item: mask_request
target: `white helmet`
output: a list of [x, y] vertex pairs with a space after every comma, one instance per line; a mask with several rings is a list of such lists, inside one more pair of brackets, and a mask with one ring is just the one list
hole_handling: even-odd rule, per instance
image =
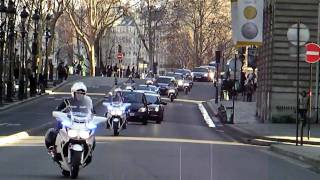
[[77, 82], [73, 84], [71, 88], [71, 93], [72, 97], [74, 97], [74, 93], [78, 91], [83, 91], [85, 93], [87, 92], [87, 88], [85, 84], [82, 82]]

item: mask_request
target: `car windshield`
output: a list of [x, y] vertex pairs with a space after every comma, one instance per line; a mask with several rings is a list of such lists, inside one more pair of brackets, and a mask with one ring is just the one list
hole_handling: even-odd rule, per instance
[[178, 69], [174, 72], [176, 73], [180, 73], [184, 74], [189, 73], [185, 70], [181, 69]]
[[158, 104], [160, 103], [158, 96], [150, 95], [146, 95], [147, 103]]
[[171, 78], [158, 78], [157, 81], [157, 83], [162, 83], [169, 84], [171, 80]]
[[195, 68], [194, 67], [193, 72], [208, 72], [208, 69], [204, 68]]
[[123, 92], [123, 102], [126, 103], [142, 103], [142, 98], [143, 94], [142, 93], [132, 92]]

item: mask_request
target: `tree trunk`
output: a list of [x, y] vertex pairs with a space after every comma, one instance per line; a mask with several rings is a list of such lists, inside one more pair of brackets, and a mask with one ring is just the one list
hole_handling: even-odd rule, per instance
[[91, 76], [95, 76], [95, 46], [93, 45], [92, 44], [89, 48], [89, 54], [90, 70], [90, 74]]

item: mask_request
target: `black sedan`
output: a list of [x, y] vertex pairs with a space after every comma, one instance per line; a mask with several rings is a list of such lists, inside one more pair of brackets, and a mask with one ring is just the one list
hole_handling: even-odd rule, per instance
[[122, 94], [124, 103], [130, 103], [131, 105], [129, 108], [129, 116], [128, 121], [137, 122], [141, 122], [145, 125], [147, 125], [148, 121], [148, 109], [146, 97], [144, 93], [143, 92], [127, 91], [122, 91]]
[[164, 107], [163, 105], [166, 105], [167, 103], [161, 101], [161, 99], [160, 95], [157, 94], [145, 93], [146, 99], [147, 99], [149, 115], [149, 119], [151, 120], [155, 120], [157, 124], [159, 124], [163, 121]]

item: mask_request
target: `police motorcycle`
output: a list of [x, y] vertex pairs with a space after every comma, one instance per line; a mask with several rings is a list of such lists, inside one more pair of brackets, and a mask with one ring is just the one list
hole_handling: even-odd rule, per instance
[[178, 90], [174, 81], [172, 81], [171, 84], [168, 85], [167, 96], [169, 98], [172, 103], [176, 97], [177, 99], [178, 94]]
[[[67, 177], [69, 176], [73, 179], [77, 178], [80, 168], [87, 166], [91, 162], [95, 145], [95, 130], [99, 124], [105, 122], [107, 118], [93, 115], [91, 112], [74, 112], [71, 110], [67, 114], [60, 111], [53, 111], [52, 114], [55, 119], [62, 125], [62, 129], [56, 130], [53, 128], [49, 129], [47, 133], [51, 133], [54, 131], [58, 131], [57, 135], [55, 139], [54, 149], [55, 152], [49, 150], [49, 154], [58, 165], [59, 165], [62, 170], [62, 175]], [[47, 140], [46, 145], [47, 147]]]
[[183, 88], [186, 95], [190, 92], [191, 88], [190, 83], [186, 80], [184, 80], [183, 84]]
[[111, 96], [112, 96], [112, 93], [110, 93], [109, 96], [109, 102], [104, 102], [103, 104], [107, 109], [105, 116], [107, 119], [106, 124], [106, 128], [109, 129], [109, 128], [113, 130], [113, 132], [114, 136], [118, 136], [121, 130], [128, 128], [127, 127], [127, 119], [129, 111], [127, 110], [128, 108], [131, 104], [129, 103], [123, 103], [122, 100], [120, 100], [114, 101]]

